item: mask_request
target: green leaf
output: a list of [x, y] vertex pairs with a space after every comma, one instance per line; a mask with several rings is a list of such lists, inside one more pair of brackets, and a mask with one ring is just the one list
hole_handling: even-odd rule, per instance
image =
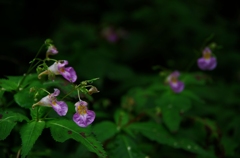
[[31, 108], [35, 101], [34, 100], [34, 96], [32, 93], [31, 94], [29, 90], [31, 89], [27, 88], [25, 89], [24, 89], [21, 91], [20, 91], [14, 95], [14, 99], [19, 106], [26, 108]]
[[178, 130], [181, 120], [180, 112], [184, 112], [190, 109], [191, 105], [191, 101], [187, 98], [178, 94], [166, 93], [160, 98], [156, 100], [157, 105], [161, 108], [163, 119], [164, 123], [166, 124], [170, 131], [174, 131]]
[[113, 143], [109, 148], [110, 148], [109, 157], [120, 158], [142, 158], [146, 157], [138, 148], [136, 143], [129, 137], [124, 135], [118, 135]]
[[204, 103], [204, 101], [198, 96], [192, 92], [187, 90], [185, 90], [181, 92], [181, 95], [185, 97], [190, 98], [192, 100], [196, 101], [200, 103]]
[[180, 148], [191, 152], [196, 153], [203, 155], [212, 157], [211, 153], [208, 153], [197, 144], [191, 140], [187, 138], [176, 138], [169, 134], [165, 128], [159, 124], [151, 122], [145, 122], [143, 123], [135, 123], [128, 126], [128, 128], [136, 132], [138, 132], [142, 134], [144, 136], [153, 141], [155, 141], [159, 143], [160, 144], [168, 145], [174, 148]]
[[115, 115], [114, 113], [114, 118], [116, 123], [119, 128], [127, 124], [129, 120], [129, 116], [128, 115], [125, 111], [121, 110], [116, 110]]
[[135, 123], [128, 126], [128, 129], [130, 129], [134, 131], [135, 132], [139, 132], [143, 135], [151, 140], [156, 141], [161, 144], [173, 144], [175, 141], [167, 131], [164, 127], [159, 124], [158, 124], [151, 122], [145, 122], [143, 123]]
[[23, 87], [30, 83], [30, 81], [34, 80], [32, 79], [37, 79], [38, 81], [37, 74], [31, 74], [27, 76], [26, 76], [24, 80], [23, 79], [23, 83], [22, 80], [24, 76], [7, 76], [8, 79], [0, 79], [0, 85], [3, 89], [4, 87], [4, 90], [9, 91], [17, 90], [18, 86], [20, 89], [19, 85], [20, 83], [22, 88]]
[[4, 90], [9, 91], [17, 90], [20, 78], [18, 77], [12, 77], [12, 80], [8, 79], [0, 79], [0, 85]]
[[27, 155], [32, 148], [34, 144], [38, 138], [41, 134], [45, 126], [45, 122], [43, 121], [39, 121], [37, 122], [32, 122], [28, 123], [22, 127], [21, 131], [20, 132], [21, 137], [22, 141], [22, 149], [21, 154], [23, 158]]
[[90, 130], [90, 127], [84, 128], [79, 127], [79, 126], [72, 121], [68, 120], [60, 119], [62, 120], [54, 120], [47, 122], [47, 128], [51, 128], [50, 129], [52, 136], [56, 141], [63, 142], [70, 138], [82, 143], [84, 145], [88, 148], [88, 150], [95, 153], [100, 157], [106, 157], [106, 153], [103, 148], [101, 143], [98, 141], [96, 139]]
[[198, 73], [193, 74], [189, 74], [185, 73], [187, 74], [182, 74], [181, 81], [182, 81], [187, 85], [204, 85], [206, 81], [206, 77], [207, 78], [204, 74]]
[[24, 120], [28, 121], [28, 118], [25, 116], [19, 113], [17, 113], [9, 111], [1, 111], [0, 114], [0, 140], [4, 140], [10, 133], [14, 127], [17, 123], [18, 120], [20, 122]]
[[101, 142], [103, 142], [108, 139], [114, 136], [117, 132], [117, 126], [112, 122], [108, 121], [104, 121], [104, 122], [99, 123], [94, 126], [93, 125], [93, 130], [96, 135]]
[[33, 120], [37, 120], [43, 117], [48, 111], [52, 109], [51, 107], [38, 106], [33, 109], [31, 107], [30, 112], [30, 114]]
[[162, 110], [163, 120], [165, 124], [166, 124], [170, 131], [174, 131], [173, 132], [178, 130], [181, 120], [181, 117], [180, 117], [178, 109], [177, 109], [171, 106], [173, 105], [170, 104], [168, 105], [162, 105]]

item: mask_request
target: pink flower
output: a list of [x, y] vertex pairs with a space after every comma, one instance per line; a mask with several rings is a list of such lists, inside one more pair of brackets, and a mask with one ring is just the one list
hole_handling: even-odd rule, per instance
[[56, 88], [54, 89], [54, 93], [52, 93], [44, 97], [38, 102], [31, 107], [33, 108], [38, 105], [44, 106], [51, 107], [59, 114], [57, 115], [64, 116], [65, 116], [68, 110], [68, 108], [67, 104], [63, 101], [57, 101], [56, 96], [58, 96], [60, 94], [60, 90]]
[[203, 50], [202, 55], [203, 53], [203, 57], [199, 58], [197, 62], [198, 63], [198, 67], [203, 70], [212, 70], [217, 66], [217, 62], [216, 58], [211, 56], [212, 52], [211, 52], [210, 48], [207, 47]]
[[178, 81], [178, 76], [179, 78], [180, 74], [178, 71], [176, 71], [172, 72], [168, 77], [167, 80], [172, 90], [176, 93], [180, 93], [184, 88], [184, 83], [180, 81]]
[[86, 127], [92, 123], [94, 121], [95, 117], [95, 112], [90, 110], [89, 111], [87, 107], [88, 103], [84, 101], [80, 101], [76, 103], [75, 104], [75, 108], [76, 112], [73, 116], [73, 120], [78, 126], [82, 127]]
[[68, 64], [68, 61], [66, 60], [61, 60], [56, 62], [48, 68], [49, 69], [43, 72], [38, 75], [38, 78], [42, 78], [40, 77], [45, 74], [51, 75], [52, 74], [57, 75], [61, 75], [70, 82], [72, 82], [72, 83], [76, 81], [77, 80], [77, 76], [75, 70], [71, 67], [66, 67], [64, 66]]

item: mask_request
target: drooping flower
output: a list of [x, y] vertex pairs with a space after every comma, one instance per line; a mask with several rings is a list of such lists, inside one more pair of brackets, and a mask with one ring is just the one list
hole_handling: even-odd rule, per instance
[[60, 90], [56, 88], [55, 88], [53, 93], [50, 94], [44, 97], [38, 102], [33, 105], [32, 108], [34, 108], [34, 107], [39, 105], [40, 106], [52, 107], [58, 114], [58, 115], [63, 116], [65, 116], [68, 110], [68, 108], [67, 104], [63, 101], [57, 101], [56, 96], [58, 96], [60, 94]]
[[47, 53], [46, 51], [46, 56], [48, 59], [48, 55], [53, 55], [58, 54], [58, 52], [57, 48], [53, 45], [49, 45], [48, 48]]
[[178, 80], [178, 78], [180, 75], [181, 74], [177, 71], [172, 72], [169, 76], [168, 75], [167, 81], [169, 84], [172, 90], [176, 93], [180, 93], [184, 88], [184, 83]]
[[71, 67], [66, 67], [64, 66], [68, 64], [68, 61], [66, 60], [61, 60], [56, 62], [48, 68], [49, 69], [43, 72], [38, 75], [39, 79], [42, 75], [46, 74], [50, 75], [52, 74], [57, 75], [61, 75], [70, 82], [72, 82], [72, 83], [76, 81], [77, 80], [77, 76], [75, 70]]
[[95, 112], [90, 110], [89, 111], [87, 107], [88, 103], [84, 101], [77, 101], [79, 102], [75, 103], [75, 108], [76, 112], [73, 116], [73, 120], [78, 126], [82, 127], [86, 127], [92, 123], [94, 121], [95, 117]]
[[212, 53], [210, 49], [210, 48], [207, 47], [203, 50], [202, 55], [203, 53], [203, 57], [199, 58], [197, 62], [198, 63], [198, 67], [203, 70], [213, 70], [217, 65], [217, 61], [215, 57], [212, 57]]

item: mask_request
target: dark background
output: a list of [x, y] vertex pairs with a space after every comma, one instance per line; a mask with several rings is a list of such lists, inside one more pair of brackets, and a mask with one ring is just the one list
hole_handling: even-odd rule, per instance
[[[223, 129], [229, 121], [236, 119], [235, 127], [239, 129], [239, 104], [240, 56], [239, 52], [240, 48], [240, 10], [239, 3], [234, 1], [202, 0], [194, 0], [190, 1], [182, 0], [84, 0], [48, 0], [0, 0], [0, 18], [1, 44], [0, 57], [1, 77], [25, 74], [28, 69], [29, 63], [35, 56], [41, 46], [47, 38], [51, 38], [60, 53], [52, 58], [68, 60], [70, 65], [76, 70], [78, 77], [77, 83], [83, 80], [99, 77], [101, 79], [93, 83], [102, 92], [93, 96], [95, 100], [102, 100], [103, 104], [112, 104], [112, 110], [114, 111], [115, 106], [120, 104], [121, 97], [125, 95], [130, 88], [148, 84], [152, 77], [156, 77], [163, 70], [173, 71], [178, 70], [182, 73], [202, 72], [211, 77], [211, 82], [200, 90], [192, 91], [210, 103], [191, 112], [211, 118]], [[217, 59], [218, 66], [212, 71], [201, 71], [197, 66], [196, 60], [202, 56], [202, 50], [209, 45], [214, 46], [213, 52]], [[108, 41], [103, 35], [103, 30], [112, 27], [119, 39], [115, 42]], [[234, 131], [222, 130], [233, 142], [237, 139], [232, 139]], [[39, 58], [44, 58], [46, 49], [42, 49]], [[163, 69], [152, 69], [156, 65], [161, 66]], [[240, 141], [239, 134], [235, 132], [236, 138]], [[232, 113], [224, 115], [226, 109]], [[93, 106], [93, 110], [98, 109]]]
[[[114, 99], [126, 92], [129, 88], [140, 84], [144, 84], [144, 80], [150, 76], [156, 76], [161, 69], [154, 70], [153, 67], [159, 65], [168, 71], [178, 70], [181, 72], [189, 72], [200, 71], [196, 63], [197, 58], [202, 57], [201, 52], [204, 47], [215, 43], [214, 54], [217, 58], [218, 63], [217, 68], [213, 71], [204, 73], [212, 75], [214, 81], [220, 81], [227, 84], [235, 82], [239, 82], [240, 77], [239, 64], [240, 59], [239, 48], [240, 41], [239, 36], [240, 14], [238, 3], [233, 1], [202, 0], [188, 1], [170, 0], [172, 1], [160, 0], [152, 0], [112, 1], [108, 0], [100, 1], [79, 1], [73, 0], [67, 1], [25, 0], [13, 1], [1, 0], [1, 23], [0, 27], [1, 33], [1, 51], [0, 55], [1, 77], [12, 75], [21, 75], [26, 72], [29, 66], [29, 62], [34, 58], [38, 50], [47, 38], [52, 39], [59, 52], [54, 58], [68, 60], [70, 66], [74, 67], [78, 75], [78, 81], [99, 77], [101, 79], [95, 83], [101, 92], [97, 97], [107, 97]], [[113, 28], [119, 38], [116, 42], [109, 42], [102, 34], [103, 30], [109, 27]], [[46, 49], [41, 51], [40, 58], [44, 58]], [[119, 33], [121, 29], [123, 33]]]

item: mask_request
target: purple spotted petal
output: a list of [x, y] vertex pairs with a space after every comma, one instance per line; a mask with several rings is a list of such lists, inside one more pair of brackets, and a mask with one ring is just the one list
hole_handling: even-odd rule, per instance
[[177, 81], [177, 83], [171, 82], [169, 83], [172, 90], [176, 93], [181, 93], [179, 92], [183, 91], [184, 87], [184, 83], [180, 81]]
[[52, 103], [52, 108], [59, 114], [57, 115], [64, 116], [65, 116], [68, 110], [68, 108], [67, 104], [63, 101], [56, 101], [56, 103], [55, 101], [53, 105]]
[[217, 66], [217, 62], [215, 57], [212, 57], [208, 60], [206, 60], [206, 59], [202, 57], [203, 58], [199, 58], [197, 62], [198, 63], [198, 67], [203, 70], [212, 70]]
[[73, 120], [78, 126], [82, 127], [86, 127], [92, 123], [94, 121], [95, 117], [95, 112], [90, 110], [88, 110], [86, 114], [82, 115], [78, 114], [80, 113], [75, 113], [73, 116]]

